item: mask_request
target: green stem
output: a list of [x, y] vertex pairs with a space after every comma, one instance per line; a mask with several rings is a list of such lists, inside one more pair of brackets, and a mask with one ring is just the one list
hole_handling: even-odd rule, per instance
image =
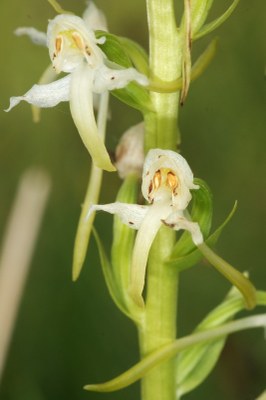
[[[173, 4], [173, 0], [147, 0], [147, 8], [149, 28], [150, 52], [150, 63], [151, 79], [156, 82], [156, 79], [160, 81], [169, 82], [180, 78], [182, 61], [181, 56], [181, 52], [178, 50], [181, 45], [178, 34], [176, 24]], [[177, 129], [177, 120], [178, 112], [179, 92], [171, 93], [159, 93], [151, 92], [151, 98], [155, 112], [146, 116], [146, 150], [157, 147], [176, 150], [176, 146], [180, 143], [180, 136]]]
[[[178, 275], [175, 269], [167, 266], [164, 262], [171, 253], [175, 242], [175, 235], [173, 231], [163, 226], [157, 235], [150, 252], [147, 273], [146, 285], [147, 289], [145, 310], [139, 328], [140, 351], [142, 359], [161, 347], [174, 341], [176, 336], [177, 297]], [[146, 0], [147, 6], [150, 46], [150, 62], [151, 80], [167, 83], [176, 80], [181, 77], [182, 68], [181, 45], [176, 25], [173, 0]], [[159, 148], [176, 150], [181, 138], [177, 129], [177, 121], [180, 92], [168, 93], [158, 93], [150, 91], [154, 112], [145, 116], [145, 150], [147, 151], [152, 148]], [[174, 360], [168, 360], [150, 371], [142, 380], [141, 388], [142, 400], [152, 400], [156, 399], [169, 400], [176, 400], [176, 370]]]
[[[152, 247], [149, 260], [147, 276], [147, 288], [146, 305], [143, 319], [139, 329], [139, 333], [141, 356], [143, 358], [165, 345], [173, 342], [176, 337], [176, 321], [177, 289], [178, 275], [175, 269], [164, 264], [164, 261], [169, 255], [175, 240], [174, 232], [164, 226], [159, 232]], [[176, 384], [176, 376], [175, 359], [170, 359], [150, 371], [142, 380], [141, 393], [142, 391], [142, 400], [150, 400], [154, 399], [175, 400]]]

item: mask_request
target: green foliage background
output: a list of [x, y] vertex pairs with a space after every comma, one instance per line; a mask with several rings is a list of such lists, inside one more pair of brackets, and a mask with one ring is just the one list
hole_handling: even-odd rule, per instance
[[[22, 301], [0, 392], [0, 398], [4, 400], [58, 400], [139, 399], [138, 384], [120, 392], [108, 394], [85, 393], [81, 387], [86, 383], [106, 380], [121, 372], [138, 360], [137, 339], [134, 327], [112, 304], [103, 281], [95, 245], [92, 241], [84, 270], [78, 283], [71, 283], [71, 265], [74, 236], [88, 177], [90, 161], [72, 122], [67, 104], [43, 111], [41, 123], [37, 125], [32, 122], [30, 106], [22, 104], [8, 114], [0, 112], [0, 233], [3, 233], [19, 177], [29, 166], [40, 166], [46, 169], [52, 178], [53, 188]], [[202, 77], [192, 85], [187, 101], [181, 111], [182, 153], [189, 161], [195, 175], [207, 181], [214, 192], [214, 221], [216, 225], [226, 216], [237, 198], [239, 204], [237, 213], [225, 231], [217, 247], [220, 254], [242, 270], [247, 270], [258, 288], [266, 288], [265, 241], [266, 200], [265, 121], [265, 22], [266, 4], [264, 0], [242, 0], [234, 15], [214, 34], [220, 37], [217, 55]], [[16, 38], [12, 31], [18, 26], [34, 26], [45, 31], [48, 18], [53, 18], [54, 12], [45, 0], [1, 0], [1, 83], [0, 100], [2, 109], [7, 108], [9, 96], [22, 94], [37, 82], [48, 61], [48, 51], [31, 44], [27, 38]], [[258, 331], [238, 334], [231, 337], [214, 372], [197, 392], [187, 395], [187, 400], [204, 399], [252, 400], [266, 388], [266, 348], [263, 333]], [[180, 335], [190, 332], [206, 313], [222, 299], [229, 286], [214, 270], [203, 263], [181, 275], [179, 329]], [[147, 47], [147, 32], [144, 1], [99, 0], [96, 4], [107, 13], [110, 32], [133, 38]], [[113, 151], [120, 136], [128, 126], [140, 120], [140, 114], [112, 99], [112, 118], [108, 127], [108, 147]], [[112, 202], [120, 183], [115, 174], [106, 174], [101, 202]], [[111, 227], [106, 228], [112, 217], [98, 214], [96, 224], [108, 248], [111, 240]], [[83, 0], [65, 0], [61, 6], [81, 14], [84, 8]], [[216, 0], [211, 15], [215, 17], [231, 3]], [[209, 37], [194, 44], [195, 56], [209, 42]]]

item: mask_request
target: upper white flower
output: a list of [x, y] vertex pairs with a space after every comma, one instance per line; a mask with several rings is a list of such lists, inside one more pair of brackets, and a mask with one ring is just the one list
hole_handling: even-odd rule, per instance
[[56, 73], [64, 72], [68, 75], [56, 81], [41, 85], [35, 85], [23, 96], [11, 97], [9, 108], [5, 111], [9, 111], [22, 100], [39, 107], [52, 107], [63, 101], [69, 101], [72, 116], [79, 133], [95, 164], [99, 167], [110, 171], [115, 169], [111, 162], [103, 140], [99, 135], [93, 109], [93, 93], [101, 94], [108, 90], [123, 88], [131, 81], [135, 81], [142, 85], [148, 85], [148, 79], [133, 68], [124, 69], [109, 62], [105, 55], [97, 44], [103, 44], [106, 38], [96, 39], [93, 29], [98, 28], [107, 29], [103, 15], [91, 2], [82, 18], [72, 15], [62, 14], [49, 21], [47, 35], [32, 28], [20, 28], [15, 32], [19, 35], [26, 34], [36, 43], [43, 44], [45, 37], [51, 61]]
[[154, 149], [149, 151], [146, 157], [143, 169], [142, 182], [142, 193], [144, 197], [151, 205], [143, 205], [129, 204], [117, 202], [105, 205], [93, 205], [90, 210], [89, 215], [96, 210], [102, 210], [113, 214], [117, 214], [125, 224], [134, 229], [138, 230], [133, 251], [130, 286], [129, 290], [134, 301], [139, 305], [143, 305], [142, 292], [144, 287], [146, 267], [149, 253], [152, 244], [158, 231], [163, 224], [175, 230], [179, 230], [183, 229], [190, 232], [194, 243], [199, 246], [203, 241], [203, 237], [198, 223], [190, 221], [185, 215], [185, 211], [191, 199], [191, 195], [190, 190], [200, 188], [193, 183], [193, 174], [186, 160], [179, 154], [169, 150]]

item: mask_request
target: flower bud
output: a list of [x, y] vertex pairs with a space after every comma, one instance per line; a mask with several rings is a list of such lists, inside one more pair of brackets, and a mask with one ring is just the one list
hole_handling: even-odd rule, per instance
[[144, 160], [144, 123], [142, 122], [129, 128], [122, 136], [116, 149], [115, 156], [116, 162], [115, 164], [121, 179], [125, 178], [130, 174], [135, 174], [141, 176]]

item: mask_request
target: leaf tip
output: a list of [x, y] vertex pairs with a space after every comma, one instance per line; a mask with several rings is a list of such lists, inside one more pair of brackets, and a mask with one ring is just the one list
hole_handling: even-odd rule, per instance
[[83, 262], [77, 262], [74, 258], [72, 269], [72, 281], [75, 282], [77, 281], [79, 277], [83, 266]]

